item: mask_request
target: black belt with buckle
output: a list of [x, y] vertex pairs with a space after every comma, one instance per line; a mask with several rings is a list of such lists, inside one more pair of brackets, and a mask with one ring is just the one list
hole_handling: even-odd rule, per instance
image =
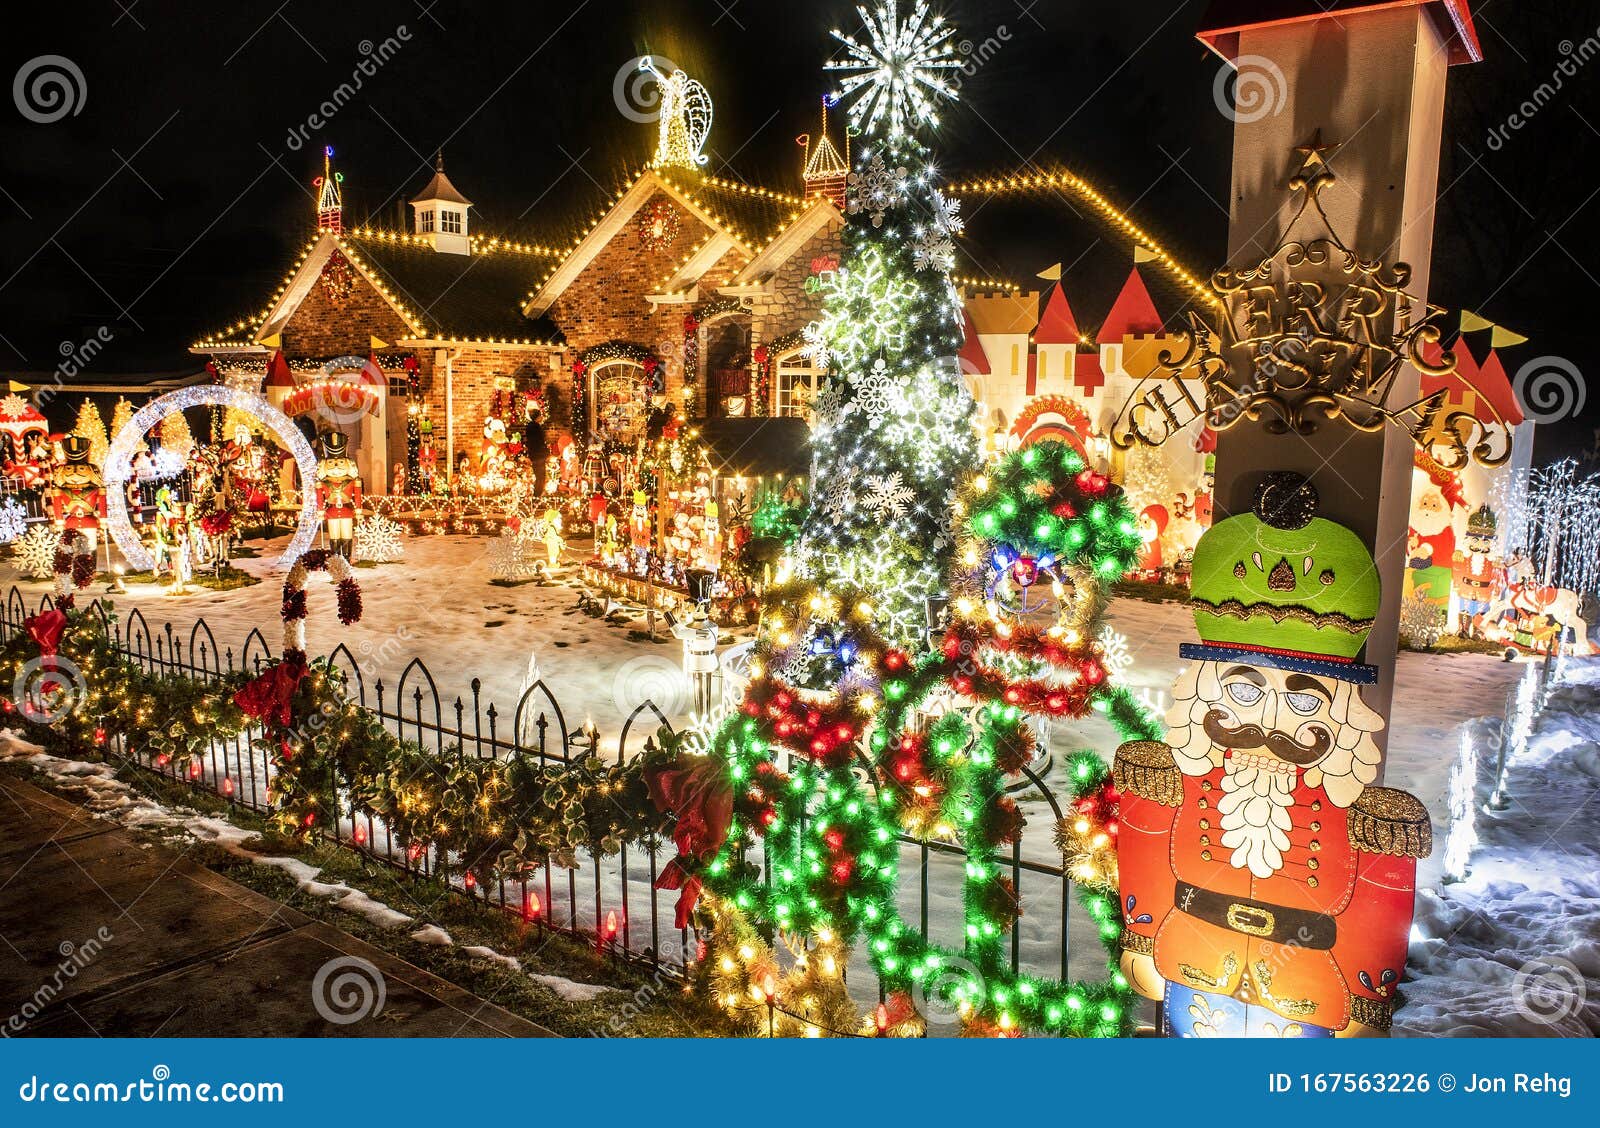
[[1335, 944], [1338, 922], [1331, 916], [1309, 910], [1282, 906], [1208, 891], [1179, 880], [1175, 890], [1175, 907], [1206, 922], [1240, 933], [1279, 943], [1319, 950], [1330, 950]]

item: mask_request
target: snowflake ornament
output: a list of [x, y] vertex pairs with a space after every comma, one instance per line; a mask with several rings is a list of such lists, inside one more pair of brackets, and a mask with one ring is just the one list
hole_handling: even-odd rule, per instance
[[886, 475], [868, 477], [863, 481], [867, 492], [863, 503], [866, 510], [879, 520], [903, 517], [909, 504], [915, 497], [914, 491], [904, 483], [901, 473], [896, 471]]
[[15, 499], [7, 497], [0, 507], [0, 545], [11, 544], [27, 532], [26, 510]]
[[850, 123], [865, 134], [885, 133], [890, 137], [903, 136], [920, 124], [938, 125], [935, 107], [940, 98], [957, 101], [957, 93], [944, 75], [961, 67], [952, 42], [955, 30], [942, 16], [930, 16], [927, 0], [917, 0], [908, 17], [902, 20], [898, 0], [882, 0], [871, 13], [864, 5], [857, 8], [867, 32], [865, 44], [836, 29], [831, 34], [843, 45], [847, 58], [825, 64], [825, 68], [842, 73], [836, 99], [849, 100]]
[[1103, 625], [1097, 637], [1103, 665], [1115, 676], [1120, 678], [1135, 662], [1126, 636], [1116, 630], [1108, 623]]
[[890, 171], [880, 154], [874, 153], [861, 170], [850, 173], [847, 179], [847, 210], [849, 214], [867, 213], [874, 227], [882, 227], [887, 211], [905, 205], [909, 199], [908, 169], [902, 165]]
[[856, 506], [856, 495], [855, 491], [859, 472], [853, 468], [846, 471], [827, 486], [823, 501], [823, 508], [828, 515], [835, 520], [840, 520]]
[[933, 226], [917, 230], [912, 243], [914, 268], [920, 271], [932, 269], [947, 275], [955, 265], [955, 247], [950, 237]]
[[932, 193], [935, 226], [948, 235], [958, 235], [964, 231], [964, 221], [959, 214], [963, 201], [945, 196], [940, 190], [935, 189]]
[[399, 523], [380, 515], [357, 522], [354, 533], [354, 553], [356, 561], [368, 561], [379, 564], [396, 562], [401, 559], [404, 549], [402, 538], [403, 528]]
[[26, 577], [32, 579], [45, 579], [53, 576], [54, 558], [61, 535], [48, 522], [35, 525], [14, 542], [14, 561], [17, 568]]
[[489, 541], [487, 548], [487, 556], [492, 579], [515, 583], [533, 579], [542, 572], [544, 564], [541, 545], [534, 535], [531, 525], [525, 523], [517, 531], [509, 527], [503, 528], [499, 536]]
[[880, 358], [874, 362], [872, 370], [854, 380], [855, 392], [850, 409], [859, 410], [869, 421], [874, 428], [881, 427], [889, 414], [902, 407], [904, 402], [903, 389], [889, 377], [885, 360]]

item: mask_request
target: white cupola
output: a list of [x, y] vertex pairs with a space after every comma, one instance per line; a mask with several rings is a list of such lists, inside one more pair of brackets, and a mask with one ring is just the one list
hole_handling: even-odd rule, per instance
[[414, 211], [414, 232], [428, 241], [437, 252], [469, 255], [470, 249], [468, 210], [472, 205], [454, 186], [444, 172], [442, 152], [436, 157], [435, 173], [429, 183], [410, 203]]

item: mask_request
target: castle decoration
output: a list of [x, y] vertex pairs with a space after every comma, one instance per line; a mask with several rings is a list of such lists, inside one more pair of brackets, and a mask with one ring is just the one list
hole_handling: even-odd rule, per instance
[[804, 152], [804, 169], [803, 176], [806, 197], [820, 196], [830, 200], [842, 211], [846, 205], [846, 190], [849, 171], [849, 135], [845, 136], [845, 154], [841, 155], [829, 137], [828, 110], [834, 100], [832, 96], [826, 96], [822, 99], [820, 128], [814, 146], [810, 134], [803, 134], [796, 140]]
[[[1480, 414], [1450, 406], [1444, 389], [1408, 403], [1397, 392], [1402, 366], [1410, 363], [1427, 378], [1440, 379], [1455, 370], [1455, 357], [1438, 350], [1440, 308], [1428, 305], [1420, 318], [1413, 313], [1419, 299], [1405, 290], [1412, 274], [1409, 264], [1369, 260], [1343, 242], [1323, 209], [1319, 196], [1335, 180], [1319, 133], [1296, 150], [1303, 162], [1287, 185], [1301, 200], [1277, 247], [1262, 259], [1238, 270], [1222, 269], [1212, 279], [1219, 310], [1214, 318], [1192, 311], [1182, 354], [1163, 359], [1162, 370], [1141, 383], [1119, 411], [1111, 438], [1118, 447], [1161, 444], [1199, 417], [1214, 431], [1224, 431], [1243, 419], [1264, 420], [1269, 433], [1309, 434], [1335, 420], [1368, 433], [1389, 424], [1401, 427], [1443, 467], [1457, 470], [1471, 462], [1494, 468], [1510, 458], [1509, 424], [1485, 425]], [[1294, 232], [1303, 221], [1319, 228], [1299, 238]]]
[[1361, 686], [1375, 682], [1378, 670], [1357, 660], [1378, 610], [1380, 588], [1371, 555], [1354, 532], [1317, 515], [1318, 495], [1300, 475], [1278, 472], [1257, 489], [1252, 512], [1225, 519], [1204, 535], [1195, 553], [1192, 604], [1200, 643], [1179, 646], [1187, 665], [1175, 682], [1165, 741], [1130, 741], [1117, 751], [1113, 778], [1122, 795], [1118, 844], [1124, 975], [1138, 992], [1161, 1003], [1166, 1031], [1173, 1036], [1325, 1037], [1386, 1033], [1405, 963], [1418, 861], [1431, 851], [1431, 827], [1425, 806], [1406, 792], [1375, 786], [1383, 757], [1375, 739], [1385, 720], [1362, 700]]

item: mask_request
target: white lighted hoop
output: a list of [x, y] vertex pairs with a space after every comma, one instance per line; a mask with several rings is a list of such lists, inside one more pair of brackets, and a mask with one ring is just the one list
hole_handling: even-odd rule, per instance
[[310, 484], [316, 481], [317, 459], [305, 437], [283, 413], [258, 396], [221, 385], [201, 385], [166, 393], [139, 409], [112, 439], [105, 463], [107, 521], [110, 532], [132, 569], [153, 570], [155, 562], [134, 531], [128, 519], [125, 484], [132, 475], [131, 460], [151, 429], [164, 418], [191, 407], [217, 405], [234, 408], [250, 415], [264, 424], [292, 454], [299, 470], [303, 497], [296, 532], [284, 554], [272, 566], [276, 568], [290, 568], [311, 545], [318, 527], [318, 512]]

